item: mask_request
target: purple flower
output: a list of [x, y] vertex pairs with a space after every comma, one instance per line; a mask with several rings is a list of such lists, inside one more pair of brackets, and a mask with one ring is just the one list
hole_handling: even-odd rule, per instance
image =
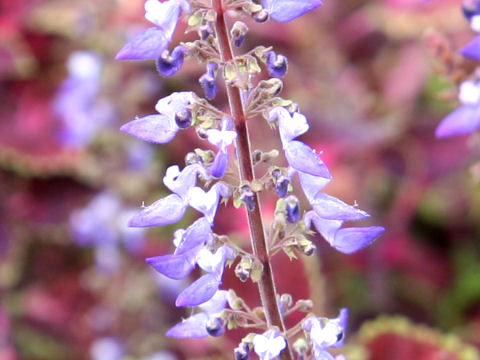
[[291, 168], [301, 173], [311, 175], [325, 179], [331, 179], [331, 175], [327, 167], [313, 149], [301, 142], [294, 139], [308, 131], [309, 127], [307, 120], [304, 115], [295, 112], [292, 116], [285, 108], [277, 107], [270, 111], [268, 121], [271, 122], [278, 122], [279, 130], [282, 143], [286, 158]]
[[212, 144], [216, 146], [218, 150], [217, 154], [210, 168], [211, 175], [217, 178], [222, 178], [227, 170], [229, 162], [229, 156], [228, 147], [232, 145], [237, 136], [236, 132], [231, 130], [233, 127], [232, 118], [224, 118], [222, 121], [222, 127], [220, 130], [216, 129], [211, 129], [207, 130], [208, 141]]
[[188, 194], [189, 198], [189, 205], [205, 215], [205, 216], [212, 225], [218, 207], [218, 203], [221, 197], [230, 197], [230, 189], [225, 183], [221, 182], [216, 182], [208, 192], [206, 192], [202, 189], [198, 187], [195, 187], [190, 190]]
[[214, 254], [204, 247], [197, 253], [197, 264], [208, 274], [203, 275], [184, 290], [177, 298], [175, 303], [177, 307], [190, 306], [196, 306], [202, 304], [211, 299], [217, 291], [222, 282], [223, 273], [226, 262], [235, 258], [235, 253], [230, 247], [223, 245]]
[[166, 48], [160, 57], [156, 61], [156, 67], [158, 72], [165, 77], [169, 77], [174, 75], [180, 70], [182, 66], [184, 61], [184, 57], [187, 50], [183, 45], [178, 45], [180, 46], [175, 47], [171, 54]]
[[195, 314], [172, 327], [166, 334], [168, 337], [183, 338], [200, 338], [209, 336], [207, 329], [207, 324], [210, 318], [214, 318], [220, 314], [224, 309], [228, 301], [229, 295], [228, 291], [222, 290], [218, 290], [211, 298], [210, 300], [198, 306], [203, 312]]
[[176, 246], [176, 251], [171, 255], [157, 256], [145, 260], [158, 272], [172, 279], [180, 280], [188, 276], [195, 266], [200, 252], [204, 245], [211, 244], [213, 237], [210, 224], [204, 216], [196, 221], [185, 230], [181, 228], [175, 232], [175, 238], [174, 243]]
[[480, 15], [480, 1], [476, 0], [472, 1], [464, 1], [462, 5], [462, 11], [466, 19], [470, 22], [471, 22], [473, 17], [479, 15]]
[[173, 34], [182, 11], [189, 12], [190, 10], [187, 0], [170, 0], [163, 2], [156, 0], [147, 0], [145, 4], [145, 18], [156, 25], [133, 37], [127, 43], [116, 55], [116, 59], [121, 60], [136, 60], [157, 59], [162, 57], [162, 55], [167, 48], [172, 39]]
[[159, 100], [155, 107], [159, 114], [151, 115], [136, 119], [123, 125], [120, 130], [143, 140], [156, 143], [167, 143], [173, 139], [180, 128], [177, 124], [176, 117], [180, 114], [190, 111], [187, 107], [195, 102], [195, 95], [191, 92], [176, 92]]
[[[462, 55], [475, 60], [480, 60], [480, 36], [477, 36], [469, 43], [462, 49]], [[472, 29], [473, 30], [478, 33], [480, 32], [480, 15], [476, 14], [470, 17], [469, 21]], [[478, 7], [478, 3], [476, 6]]]
[[259, 356], [260, 360], [270, 360], [274, 359], [286, 348], [287, 344], [285, 339], [280, 333], [277, 329], [270, 329], [265, 332], [266, 333], [255, 335], [253, 339], [254, 351]]
[[198, 174], [204, 172], [203, 168], [199, 163], [186, 166], [181, 172], [177, 165], [169, 167], [163, 180], [165, 185], [174, 193], [163, 198], [146, 207], [130, 219], [129, 224], [130, 227], [144, 227], [159, 226], [171, 224], [178, 222], [184, 215], [188, 206], [189, 200], [189, 192], [196, 184]]
[[[307, 228], [311, 228], [311, 223], [312, 221], [317, 230], [332, 247], [343, 253], [348, 254], [353, 253], [372, 243], [375, 239], [383, 233], [385, 229], [379, 226], [363, 227], [357, 227], [341, 228], [344, 221], [340, 219], [333, 220], [320, 217], [315, 210], [305, 213], [304, 221]], [[356, 216], [360, 216], [359, 212]]]
[[463, 105], [458, 108], [441, 121], [436, 130], [436, 136], [440, 138], [471, 133], [477, 129], [480, 125], [480, 84], [473, 81], [465, 81], [460, 85], [459, 94], [459, 100]]
[[262, 4], [269, 14], [271, 18], [279, 22], [287, 22], [292, 20], [302, 15], [315, 9], [324, 3], [320, 0], [262, 0]]
[[305, 320], [302, 327], [308, 332], [310, 340], [313, 346], [314, 359], [318, 360], [332, 360], [337, 359], [327, 351], [330, 348], [334, 348], [342, 346], [344, 342], [346, 328], [348, 320], [348, 309], [342, 308], [337, 318], [333, 319], [310, 317]]
[[207, 65], [206, 73], [201, 76], [199, 80], [200, 85], [201, 85], [207, 99], [211, 100], [215, 98], [218, 90], [218, 86], [216, 82], [216, 72], [218, 68], [217, 64], [213, 62], [209, 62]]
[[271, 76], [280, 78], [281, 77], [282, 77], [286, 74], [288, 66], [288, 62], [286, 57], [282, 55], [277, 54], [273, 51], [268, 51], [266, 54], [267, 59], [266, 63], [268, 72]]

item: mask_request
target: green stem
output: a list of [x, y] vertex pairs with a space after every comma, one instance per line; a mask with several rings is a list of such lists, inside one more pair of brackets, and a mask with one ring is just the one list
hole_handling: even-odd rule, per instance
[[[258, 196], [255, 196], [255, 210], [247, 212], [250, 232], [251, 244], [254, 254], [263, 265], [263, 272], [258, 284], [261, 301], [265, 312], [265, 316], [268, 327], [277, 326], [283, 334], [287, 331], [277, 303], [277, 295], [274, 278], [265, 236], [260, 204]], [[251, 157], [251, 152], [246, 119], [241, 99], [240, 90], [236, 87], [226, 83], [226, 89], [233, 121], [237, 132], [236, 149], [240, 172], [241, 180], [250, 182], [255, 179]], [[213, 0], [214, 8], [217, 14], [215, 26], [219, 49], [223, 63], [228, 62], [233, 60], [233, 54], [224, 12], [223, 4], [222, 0]], [[280, 355], [281, 360], [292, 360], [293, 358], [289, 345]]]

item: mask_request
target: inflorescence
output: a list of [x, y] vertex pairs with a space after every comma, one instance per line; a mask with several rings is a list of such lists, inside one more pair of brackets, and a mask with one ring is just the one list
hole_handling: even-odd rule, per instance
[[[171, 141], [179, 131], [194, 128], [201, 139], [213, 145], [216, 151], [196, 149], [186, 155], [184, 168], [174, 164], [167, 169], [162, 183], [173, 193], [140, 210], [130, 219], [129, 226], [142, 228], [174, 224], [181, 220], [190, 206], [203, 215], [185, 229], [175, 230], [173, 243], [175, 247], [173, 254], [148, 258], [147, 262], [158, 272], [172, 279], [184, 279], [198, 266], [204, 273], [178, 295], [175, 304], [180, 307], [197, 307], [191, 315], [168, 330], [167, 336], [183, 338], [194, 337], [221, 336], [227, 329], [246, 327], [258, 330], [246, 336], [234, 351], [234, 359], [247, 359], [253, 351], [263, 360], [279, 357], [306, 359], [344, 359], [342, 355], [333, 356], [328, 349], [343, 345], [348, 314], [344, 308], [336, 319], [317, 317], [311, 313], [312, 300], [294, 300], [286, 294], [279, 296], [265, 278], [274, 279], [267, 268], [270, 258], [281, 250], [293, 258], [300, 254], [311, 255], [316, 249], [310, 238], [314, 227], [332, 247], [345, 254], [353, 253], [373, 242], [385, 229], [379, 226], [357, 227], [344, 226], [344, 222], [364, 220], [369, 214], [321, 191], [332, 179], [332, 175], [318, 153], [297, 138], [309, 130], [308, 121], [294, 102], [279, 97], [283, 84], [281, 80], [288, 68], [287, 58], [269, 47], [259, 46], [241, 55], [233, 55], [232, 48], [242, 46], [248, 32], [248, 25], [241, 20], [250, 17], [259, 23], [271, 19], [280, 22], [290, 21], [323, 5], [320, 0], [262, 0], [260, 4], [250, 0], [146, 0], [145, 5], [145, 18], [155, 25], [131, 39], [117, 54], [117, 60], [155, 60], [158, 72], [164, 76], [173, 76], [181, 69], [185, 60], [194, 59], [205, 65], [206, 69], [199, 81], [205, 97], [189, 91], [173, 93], [157, 102], [155, 114], [140, 117], [122, 126], [121, 131], [149, 142], [162, 144]], [[277, 197], [274, 220], [260, 232], [252, 230], [252, 253], [242, 249], [227, 236], [214, 233], [213, 228], [219, 204], [231, 201], [236, 208], [245, 206], [249, 219], [261, 219], [259, 196], [266, 191], [272, 191]], [[278, 129], [283, 152], [274, 149], [270, 152], [250, 151], [246, 121], [264, 118], [273, 129]], [[235, 275], [242, 281], [259, 282], [263, 305], [261, 311], [251, 308], [233, 290], [221, 289], [224, 268], [235, 263]], [[183, 18], [188, 22], [187, 32], [196, 32], [200, 39], [179, 44], [169, 50], [177, 24]], [[296, 310], [306, 312], [306, 317], [288, 330], [275, 316], [275, 311], [283, 317]], [[231, 107], [228, 114], [209, 102], [217, 96], [219, 86], [225, 86]], [[294, 191], [296, 176], [310, 207], [304, 210]], [[266, 172], [257, 178], [251, 169], [257, 162], [271, 165]], [[254, 82], [255, 76], [262, 72], [262, 64], [270, 79]], [[238, 20], [226, 32], [225, 18], [226, 14]], [[275, 161], [281, 152], [285, 155], [287, 166], [278, 165]], [[236, 161], [232, 160], [233, 149], [236, 154]], [[266, 302], [273, 301], [274, 309]]]

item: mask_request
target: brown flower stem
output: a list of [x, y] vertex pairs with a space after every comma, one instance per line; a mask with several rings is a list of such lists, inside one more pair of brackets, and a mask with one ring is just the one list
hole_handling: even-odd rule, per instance
[[[255, 196], [255, 210], [247, 212], [250, 232], [251, 244], [254, 254], [263, 266], [263, 271], [260, 279], [258, 285], [261, 301], [265, 312], [265, 316], [268, 327], [277, 326], [283, 334], [286, 329], [277, 302], [277, 294], [269, 255], [265, 236], [260, 204], [258, 196]], [[233, 119], [237, 133], [236, 146], [236, 150], [240, 171], [241, 180], [250, 182], [255, 179], [251, 155], [250, 143], [248, 134], [247, 123], [243, 107], [239, 88], [226, 83], [226, 89], [230, 107], [231, 115]], [[224, 12], [223, 4], [223, 0], [213, 0], [213, 5], [217, 15], [215, 26], [220, 54], [223, 62], [228, 62], [233, 60], [233, 54]], [[289, 345], [280, 355], [281, 360], [292, 360], [293, 358]]]

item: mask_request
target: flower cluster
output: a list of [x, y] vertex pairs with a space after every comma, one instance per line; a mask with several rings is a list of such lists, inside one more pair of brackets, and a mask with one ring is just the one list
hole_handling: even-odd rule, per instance
[[[201, 139], [216, 150], [195, 149], [186, 155], [184, 168], [174, 164], [167, 169], [162, 182], [172, 193], [142, 209], [130, 219], [129, 226], [141, 228], [174, 224], [181, 220], [190, 206], [203, 215], [187, 228], [175, 230], [173, 243], [176, 250], [171, 254], [148, 258], [147, 262], [158, 272], [171, 279], [185, 279], [197, 265], [204, 273], [179, 294], [175, 302], [178, 307], [197, 307], [198, 311], [169, 330], [166, 335], [174, 337], [192, 337], [221, 336], [227, 328], [239, 326], [258, 329], [262, 333], [250, 333], [235, 350], [236, 359], [247, 359], [252, 350], [263, 360], [269, 360], [285, 354], [290, 359], [292, 347], [288, 345], [303, 329], [306, 346], [298, 346], [297, 352], [318, 359], [335, 359], [328, 350], [343, 343], [348, 312], [342, 310], [338, 319], [319, 318], [309, 313], [288, 337], [279, 313], [298, 310], [306, 312], [311, 310], [310, 300], [299, 300], [294, 304], [292, 298], [274, 296], [269, 305], [263, 304], [264, 317], [251, 310], [241, 297], [230, 290], [221, 289], [224, 268], [239, 258], [234, 273], [243, 281], [251, 280], [259, 283], [259, 288], [268, 286], [263, 277], [272, 275], [264, 271], [270, 257], [282, 250], [293, 258], [299, 253], [312, 254], [315, 247], [308, 238], [312, 224], [331, 246], [343, 253], [352, 253], [371, 243], [385, 230], [381, 227], [343, 227], [344, 222], [362, 220], [368, 217], [367, 213], [320, 191], [333, 179], [329, 169], [313, 149], [297, 138], [309, 130], [307, 119], [292, 102], [278, 97], [283, 85], [280, 79], [288, 69], [287, 59], [270, 48], [260, 46], [238, 57], [231, 54], [231, 43], [241, 47], [248, 31], [248, 26], [240, 21], [235, 22], [228, 37], [224, 16], [228, 10], [248, 16], [261, 23], [269, 18], [281, 22], [290, 21], [322, 5], [320, 0], [262, 0], [261, 5], [252, 1], [239, 0], [206, 2], [199, 0], [147, 0], [145, 4], [146, 19], [156, 25], [134, 37], [119, 51], [117, 59], [155, 59], [159, 74], [172, 77], [180, 69], [185, 59], [195, 59], [206, 64], [206, 72], [198, 79], [206, 98], [190, 92], [176, 92], [158, 101], [155, 108], [158, 113], [137, 118], [122, 126], [122, 131], [145, 141], [162, 144], [172, 141], [179, 131], [194, 128]], [[250, 221], [253, 253], [243, 250], [227, 236], [215, 234], [213, 230], [215, 217], [220, 203], [230, 201], [237, 207], [245, 206]], [[288, 166], [274, 165], [274, 158], [280, 154], [275, 149], [268, 153], [250, 150], [244, 119], [261, 115], [273, 126], [278, 126], [282, 147]], [[257, 230], [252, 227], [262, 225], [259, 195], [272, 189], [278, 197], [274, 220], [268, 228]], [[197, 31], [200, 40], [177, 45], [170, 53], [168, 48], [181, 14], [187, 15], [188, 31]], [[223, 77], [231, 105], [231, 113], [225, 113], [208, 101], [216, 97], [218, 89], [217, 78], [219, 74]], [[294, 192], [293, 179], [296, 175], [312, 210], [303, 211]], [[264, 176], [256, 177], [252, 167], [261, 161], [271, 165]], [[272, 78], [254, 83], [254, 76], [261, 72], [261, 62]], [[235, 148], [240, 169], [236, 169], [230, 158], [231, 148]], [[270, 234], [268, 244], [263, 236]]]

